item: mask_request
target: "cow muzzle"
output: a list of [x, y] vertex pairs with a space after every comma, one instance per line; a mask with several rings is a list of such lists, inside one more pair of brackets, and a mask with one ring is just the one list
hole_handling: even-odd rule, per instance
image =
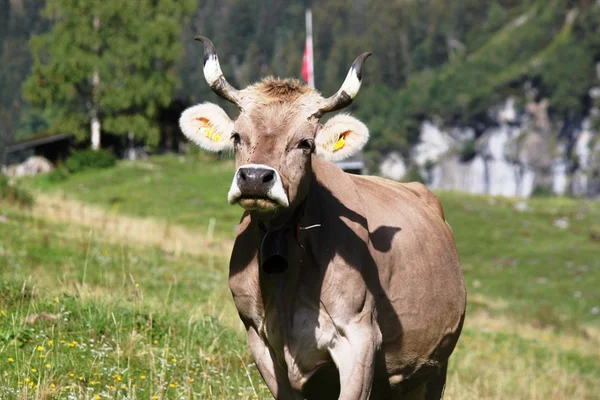
[[268, 166], [261, 164], [247, 164], [238, 168], [233, 178], [232, 184], [228, 194], [228, 200], [231, 205], [237, 203], [247, 210], [253, 210], [266, 212], [289, 206], [288, 198], [283, 187], [281, 178], [276, 170]]

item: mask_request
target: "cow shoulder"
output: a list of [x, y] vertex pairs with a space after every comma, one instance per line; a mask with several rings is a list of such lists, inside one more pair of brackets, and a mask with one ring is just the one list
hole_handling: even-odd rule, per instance
[[[413, 196], [419, 199], [421, 203], [427, 206], [438, 216], [445, 220], [443, 209], [441, 203], [435, 194], [434, 194], [424, 185], [418, 182], [402, 183], [374, 176], [367, 176], [351, 175], [357, 185], [363, 186], [366, 181], [378, 188], [373, 191], [378, 191], [380, 195], [379, 197], [389, 197], [387, 196], [382, 196], [384, 191], [390, 194], [394, 193], [399, 194], [401, 193], [406, 194], [410, 193], [408, 198], [415, 198]], [[392, 194], [391, 201], [395, 204], [397, 204], [397, 197]], [[407, 198], [407, 197], [403, 194], [402, 198]]]
[[443, 209], [441, 203], [436, 195], [431, 192], [425, 185], [419, 182], [410, 182], [401, 184], [421, 199], [439, 215], [443, 219], [445, 220]]

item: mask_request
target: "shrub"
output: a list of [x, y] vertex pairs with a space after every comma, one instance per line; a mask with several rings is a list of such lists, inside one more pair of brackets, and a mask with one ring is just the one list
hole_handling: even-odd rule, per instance
[[531, 197], [554, 197], [555, 195], [551, 188], [546, 186], [535, 186], [532, 192]]
[[473, 139], [474, 140], [469, 140], [465, 142], [459, 152], [459, 157], [460, 161], [464, 163], [468, 162], [472, 160], [476, 157], [477, 153], [476, 141]]
[[116, 156], [111, 152], [104, 150], [96, 150], [86, 149], [88, 150], [75, 151], [66, 159], [64, 166], [71, 173], [77, 173], [89, 169], [109, 168], [115, 165], [117, 160]]
[[30, 192], [11, 181], [9, 178], [4, 175], [0, 174], [0, 201], [6, 202], [10, 204], [14, 204], [21, 207], [30, 208], [34, 204], [34, 199]]
[[413, 165], [408, 168], [408, 169], [405, 175], [402, 179], [403, 182], [415, 182], [426, 183], [426, 179], [422, 176], [420, 169], [417, 165]]
[[69, 172], [66, 167], [61, 165], [46, 175], [46, 179], [50, 182], [53, 183], [57, 183], [62, 182], [68, 179], [69, 175]]

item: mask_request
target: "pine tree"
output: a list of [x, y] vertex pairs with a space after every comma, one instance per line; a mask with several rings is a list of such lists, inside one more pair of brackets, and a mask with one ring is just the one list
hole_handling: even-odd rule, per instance
[[178, 82], [174, 66], [181, 55], [180, 26], [182, 19], [193, 11], [196, 2], [190, 0], [182, 2], [171, 0], [141, 0], [126, 2], [114, 0], [48, 0], [43, 14], [54, 24], [48, 33], [32, 37], [30, 45], [34, 60], [33, 72], [24, 85], [24, 95], [32, 105], [45, 109], [50, 117], [53, 129], [72, 133], [83, 142], [91, 139], [93, 148], [100, 148], [100, 131], [116, 134], [130, 133], [150, 144], [157, 144], [159, 137], [159, 130], [154, 120], [160, 108], [168, 105]]
[[28, 37], [33, 33], [40, 32], [45, 29], [45, 24], [38, 16], [41, 5], [37, 2], [31, 2], [0, 0], [0, 166], [5, 162], [5, 148], [16, 139], [19, 122], [23, 122], [24, 118], [32, 119], [29, 110], [21, 96], [20, 89], [22, 83], [26, 78], [31, 67], [32, 62], [30, 54], [26, 50]]

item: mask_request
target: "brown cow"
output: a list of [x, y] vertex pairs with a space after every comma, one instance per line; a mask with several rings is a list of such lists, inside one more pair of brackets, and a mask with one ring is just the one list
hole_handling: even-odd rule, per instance
[[296, 80], [268, 78], [239, 92], [224, 79], [212, 41], [199, 36], [205, 47], [204, 74], [213, 91], [240, 107], [240, 115], [232, 121], [220, 107], [207, 103], [190, 107], [181, 115], [180, 126], [186, 136], [209, 151], [234, 150], [237, 168], [228, 196], [229, 203], [245, 208], [231, 257], [229, 283], [238, 312], [247, 330], [249, 346], [258, 368], [275, 399], [381, 399], [402, 398], [439, 399], [444, 389], [448, 359], [459, 337], [465, 313], [466, 294], [454, 240], [437, 198], [420, 183], [401, 184], [379, 178], [348, 175], [331, 162], [356, 154], [368, 140], [368, 128], [350, 115], [338, 115], [321, 124], [322, 115], [349, 105], [360, 89], [362, 65], [369, 53], [358, 56], [340, 90], [328, 99]]

